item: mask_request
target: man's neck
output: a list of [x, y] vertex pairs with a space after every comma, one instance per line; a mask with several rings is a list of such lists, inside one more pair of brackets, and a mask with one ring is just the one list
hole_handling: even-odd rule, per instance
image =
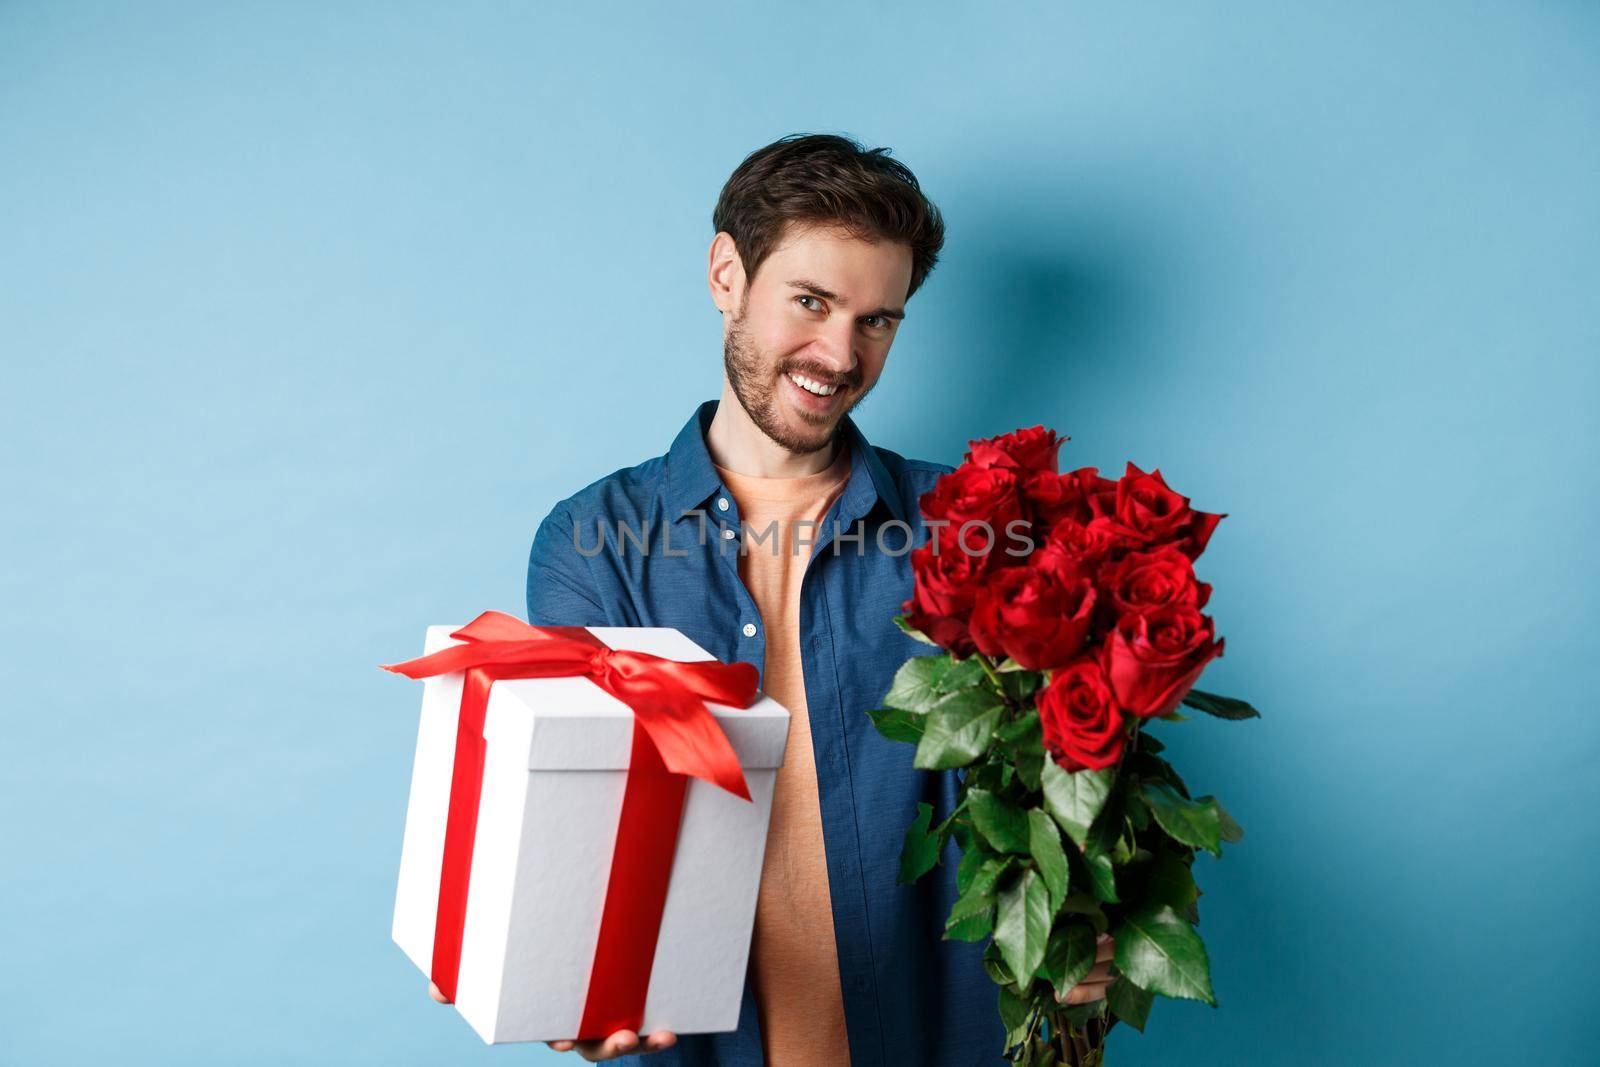
[[840, 435], [836, 434], [828, 446], [813, 453], [796, 454], [783, 447], [766, 435], [749, 417], [725, 377], [721, 398], [706, 435], [706, 444], [713, 463], [735, 473], [758, 477], [789, 478], [815, 474], [828, 468], [836, 457], [838, 448], [845, 447]]

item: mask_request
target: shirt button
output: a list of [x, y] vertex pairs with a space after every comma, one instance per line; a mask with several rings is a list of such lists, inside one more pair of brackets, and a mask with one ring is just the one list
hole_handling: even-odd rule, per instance
[[754, 637], [757, 632], [757, 627], [752, 623], [745, 623], [742, 629], [744, 636], [749, 637]]
[[731, 528], [725, 527], [722, 531], [722, 536], [724, 540], [732, 540], [735, 536], [735, 531]]
[[729, 500], [725, 497], [719, 497], [716, 503], [718, 509], [725, 512], [729, 509]]

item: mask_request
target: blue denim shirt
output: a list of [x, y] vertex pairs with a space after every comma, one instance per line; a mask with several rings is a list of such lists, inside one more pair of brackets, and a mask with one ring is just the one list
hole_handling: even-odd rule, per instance
[[[933, 804], [935, 822], [949, 815], [958, 783], [955, 771], [931, 772], [912, 768], [913, 745], [882, 739], [865, 713], [880, 703], [901, 663], [931, 650], [904, 635], [892, 622], [913, 585], [908, 547], [926, 540], [917, 500], [949, 466], [911, 460], [869, 444], [848, 415], [840, 429], [853, 457], [850, 479], [820, 526], [802, 583], [799, 633], [849, 1047], [854, 1067], [1004, 1063], [996, 988], [980, 967], [984, 945], [942, 939], [944, 920], [955, 897], [956, 845], [950, 843], [940, 865], [911, 887], [896, 884], [901, 843], [920, 800]], [[536, 530], [530, 558], [527, 588], [528, 619], [538, 625], [674, 626], [720, 660], [764, 665], [765, 634], [758, 608], [738, 574], [738, 547], [745, 540], [734, 495], [721, 484], [704, 437], [719, 402], [702, 403], [664, 455], [607, 475], [557, 504]], [[747, 972], [738, 1030], [722, 1034], [682, 1035], [669, 1050], [614, 1062], [655, 1066], [764, 1064], [760, 1025]], [[815, 1063], [838, 1064], [843, 1056], [818, 1048]]]

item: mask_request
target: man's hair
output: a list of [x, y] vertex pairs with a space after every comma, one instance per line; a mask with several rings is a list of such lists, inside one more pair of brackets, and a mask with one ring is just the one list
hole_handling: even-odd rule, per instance
[[910, 246], [913, 267], [907, 297], [916, 292], [933, 268], [944, 243], [944, 225], [938, 209], [925, 197], [914, 174], [882, 147], [868, 150], [849, 138], [828, 134], [790, 134], [746, 156], [723, 187], [713, 214], [714, 228], [731, 234], [749, 281], [783, 238], [786, 225], [820, 225], [839, 229], [861, 240], [901, 242]]

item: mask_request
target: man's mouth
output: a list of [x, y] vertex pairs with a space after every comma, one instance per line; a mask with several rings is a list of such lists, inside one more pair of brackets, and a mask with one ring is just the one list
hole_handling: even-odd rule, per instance
[[825, 413], [834, 407], [840, 387], [836, 384], [826, 384], [799, 373], [789, 372], [784, 375], [790, 385], [798, 403], [804, 410]]
[[797, 385], [819, 396], [830, 396], [836, 391], [837, 385], [825, 384], [816, 380], [800, 374], [792, 372], [787, 376]]

